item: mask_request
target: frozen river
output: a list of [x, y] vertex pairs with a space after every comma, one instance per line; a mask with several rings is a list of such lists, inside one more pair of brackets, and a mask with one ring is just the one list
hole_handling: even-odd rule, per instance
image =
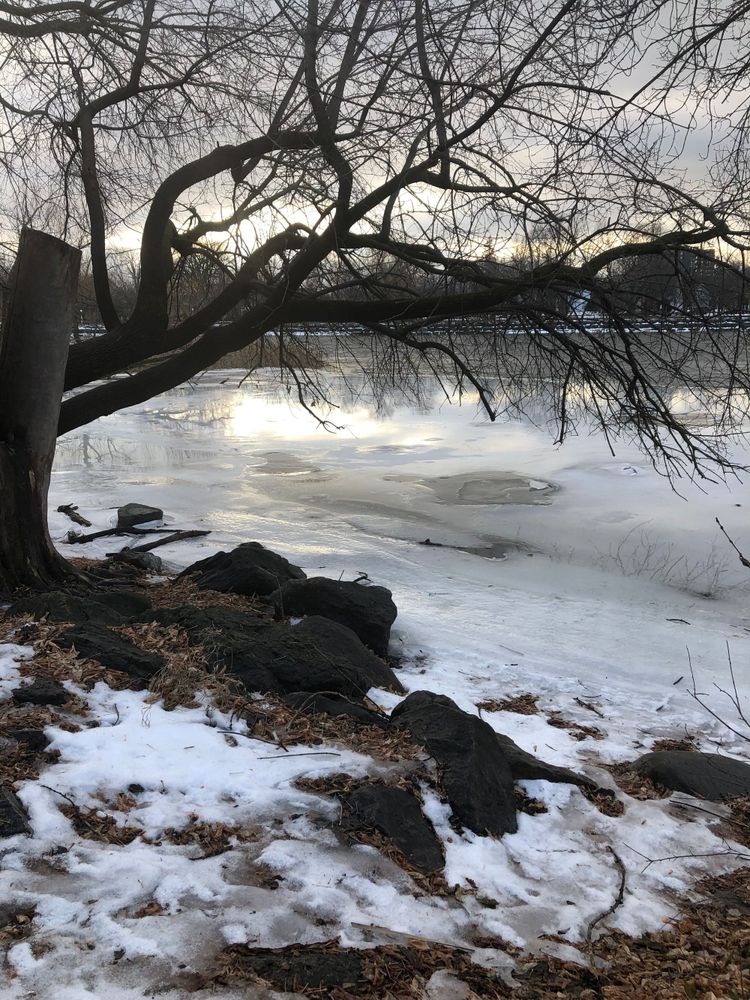
[[614, 457], [601, 434], [573, 436], [558, 448], [543, 421], [489, 421], [469, 395], [460, 406], [448, 403], [437, 385], [424, 379], [421, 406], [393, 400], [379, 413], [370, 394], [332, 385], [350, 400], [339, 409], [324, 411], [332, 422], [325, 428], [299, 406], [268, 369], [242, 381], [242, 373], [214, 371], [151, 402], [98, 421], [60, 440], [53, 481], [53, 499], [73, 503], [93, 494], [104, 508], [135, 499], [161, 505], [176, 523], [197, 522], [213, 529], [210, 544], [235, 542], [251, 536], [308, 551], [348, 548], [357, 534], [364, 550], [379, 537], [405, 542], [394, 550], [418, 557], [411, 543], [429, 541], [492, 556], [518, 556], [499, 574], [516, 578], [521, 557], [543, 557], [549, 572], [575, 588], [574, 567], [613, 571], [743, 605], [746, 596], [735, 593], [748, 579], [714, 522], [717, 516], [738, 543], [750, 549], [746, 505], [750, 503], [748, 487], [738, 480], [722, 483], [679, 481], [675, 491], [633, 444], [623, 443]]

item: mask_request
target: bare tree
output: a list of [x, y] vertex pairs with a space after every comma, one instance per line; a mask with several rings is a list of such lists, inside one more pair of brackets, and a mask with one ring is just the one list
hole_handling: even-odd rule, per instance
[[[724, 434], [734, 429], [748, 400], [747, 339], [739, 309], [720, 320], [701, 302], [673, 302], [689, 322], [676, 324], [662, 314], [644, 321], [622, 292], [623, 260], [709, 258], [744, 288], [744, 251], [748, 234], [743, 106], [717, 103], [744, 76], [732, 74], [748, 13], [747, 5], [653, 0], [561, 0], [545, 5], [494, 0], [102, 0], [34, 5], [0, 3], [3, 60], [0, 139], [7, 225], [44, 227], [87, 250], [104, 335], [70, 347], [58, 431], [64, 432], [165, 390], [270, 332], [310, 324], [356, 324], [381, 353], [388, 344], [394, 370], [406, 372], [423, 363], [476, 392], [489, 414], [522, 405], [537, 385], [548, 391], [562, 438], [583, 410], [609, 434], [635, 434], [667, 473], [730, 467], [719, 436], [692, 428], [672, 402], [678, 388], [700, 396]], [[118, 309], [110, 279], [119, 248], [135, 235], [139, 245], [138, 285], [132, 309]], [[686, 160], [686, 141], [703, 134], [712, 121], [720, 131], [709, 161]], [[0, 590], [28, 581], [29, 573], [11, 553], [0, 549]], [[202, 296], [180, 295], [181, 282], [200, 273], [205, 277]], [[580, 301], [597, 314], [596, 322], [581, 316]], [[484, 316], [480, 330], [469, 331], [470, 316]], [[12, 476], [0, 485], [12, 494], [20, 488]], [[304, 404], [306, 375], [294, 375]]]

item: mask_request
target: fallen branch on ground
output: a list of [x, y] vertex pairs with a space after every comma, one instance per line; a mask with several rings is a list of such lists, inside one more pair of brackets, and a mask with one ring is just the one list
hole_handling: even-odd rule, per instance
[[57, 508], [57, 512], [63, 513], [76, 523], [85, 527], [91, 527], [93, 523], [78, 513], [78, 506], [69, 504], [67, 505], [61, 505]]
[[167, 544], [178, 541], [193, 538], [206, 536], [211, 532], [208, 530], [179, 530], [173, 532], [164, 538], [134, 546], [126, 546], [117, 553], [107, 553], [107, 557], [113, 557], [126, 552], [146, 552]]

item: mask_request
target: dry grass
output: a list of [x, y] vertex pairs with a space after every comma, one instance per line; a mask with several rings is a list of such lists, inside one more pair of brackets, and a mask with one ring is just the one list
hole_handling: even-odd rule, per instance
[[97, 809], [84, 810], [70, 801], [60, 806], [60, 810], [71, 822], [77, 834], [85, 839], [121, 846], [128, 844], [143, 833], [143, 829], [138, 827], [120, 825], [114, 817]]
[[725, 803], [730, 812], [730, 818], [724, 822], [719, 832], [725, 833], [728, 838], [750, 849], [750, 796], [741, 796], [733, 799]]
[[750, 869], [741, 869], [729, 874], [704, 880], [698, 887], [705, 897], [699, 902], [685, 906], [681, 914], [666, 922], [665, 930], [635, 939], [619, 931], [601, 936], [590, 947], [589, 954], [581, 954], [581, 964], [550, 958], [532, 958], [520, 965], [515, 977], [520, 985], [513, 995], [518, 1000], [555, 1000], [560, 997], [577, 997], [584, 1000], [742, 1000], [750, 996], [750, 896]]
[[640, 800], [663, 799], [672, 795], [672, 791], [654, 782], [650, 779], [630, 769], [630, 762], [621, 764], [609, 765], [603, 764], [612, 774], [619, 788], [633, 798]]
[[614, 796], [600, 790], [595, 790], [584, 786], [579, 789], [587, 800], [593, 804], [598, 811], [605, 815], [612, 817], [620, 817], [624, 812], [625, 807], [623, 802]]
[[121, 626], [117, 631], [141, 650], [160, 655], [165, 664], [151, 679], [149, 686], [154, 700], [163, 699], [165, 710], [171, 710], [179, 706], [193, 708], [200, 705], [195, 696], [203, 692], [220, 711], [232, 711], [248, 703], [244, 685], [225, 669], [214, 670], [209, 666], [203, 646], [191, 644], [186, 633], [176, 626], [164, 626], [154, 623]]
[[516, 809], [519, 811], [532, 816], [543, 814], [548, 812], [546, 805], [542, 800], [531, 797], [521, 786], [515, 785], [514, 789]]
[[264, 831], [258, 827], [240, 827], [224, 823], [210, 823], [203, 821], [195, 814], [191, 814], [186, 825], [180, 828], [166, 828], [158, 840], [143, 838], [149, 843], [159, 844], [165, 841], [173, 844], [200, 848], [200, 855], [191, 860], [203, 860], [226, 852], [234, 846], [233, 841], [240, 843], [256, 842], [262, 839]]
[[412, 741], [407, 733], [395, 729], [364, 725], [356, 719], [344, 716], [333, 717], [322, 713], [306, 713], [286, 705], [280, 700], [270, 696], [253, 704], [253, 710], [256, 714], [256, 724], [252, 733], [283, 746], [296, 744], [319, 745], [325, 742], [343, 745], [359, 753], [383, 760], [402, 761], [424, 757], [424, 749]]
[[[30, 750], [21, 743], [12, 743], [7, 747], [3, 747], [0, 757], [0, 784], [13, 787], [18, 783], [29, 780], [37, 780], [42, 767], [46, 767], [54, 759], [51, 753], [42, 758]], [[55, 751], [54, 756], [59, 756], [59, 752]], [[4, 735], [0, 729], [0, 738]]]
[[198, 588], [190, 576], [149, 585], [148, 596], [155, 608], [175, 607], [186, 605], [197, 608], [220, 607], [236, 611], [251, 612], [256, 616], [273, 618], [273, 611], [269, 606], [258, 599], [254, 599], [236, 594], [226, 593]]
[[476, 706], [480, 711], [495, 712], [504, 711], [525, 715], [531, 715], [540, 713], [537, 703], [540, 696], [529, 693], [524, 693], [516, 696], [504, 699], [490, 699], [477, 703]]
[[596, 740], [603, 740], [606, 736], [601, 730], [594, 726], [590, 726], [572, 721], [563, 717], [560, 712], [554, 711], [549, 714], [547, 720], [547, 724], [555, 728], [567, 730], [573, 739], [580, 741], [590, 738]]
[[693, 751], [697, 750], [699, 745], [697, 737], [687, 733], [685, 736], [677, 738], [664, 738], [655, 741], [651, 748], [651, 752], [668, 751]]

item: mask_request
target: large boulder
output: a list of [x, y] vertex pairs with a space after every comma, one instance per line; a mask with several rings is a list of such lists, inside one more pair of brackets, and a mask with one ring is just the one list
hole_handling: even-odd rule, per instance
[[138, 503], [130, 503], [118, 508], [117, 529], [121, 531], [127, 531], [139, 525], [156, 521], [161, 521], [163, 518], [163, 510], [152, 506]]
[[215, 654], [218, 663], [222, 663], [241, 679], [249, 690], [286, 693], [298, 691], [319, 692], [332, 692], [359, 700], [363, 699], [371, 687], [384, 687], [394, 690], [402, 690], [398, 680], [387, 665], [362, 645], [350, 631], [327, 620], [313, 617], [294, 627], [283, 624], [274, 624], [258, 631], [245, 643], [234, 638], [222, 647], [221, 641], [217, 642]]
[[26, 815], [20, 802], [12, 790], [0, 784], [0, 838], [9, 837], [19, 834], [30, 834], [31, 830]]
[[106, 627], [88, 624], [82, 624], [69, 629], [56, 639], [57, 644], [64, 649], [74, 648], [81, 657], [98, 661], [104, 667], [124, 672], [145, 685], [163, 667], [165, 662], [162, 656], [156, 653], [143, 651], [131, 642]]
[[35, 619], [49, 618], [50, 620], [77, 624], [92, 623], [103, 625], [121, 625], [133, 616], [142, 614], [151, 607], [150, 600], [140, 593], [112, 588], [112, 590], [98, 589], [89, 593], [82, 591], [73, 592], [58, 590], [29, 593], [18, 598], [8, 611], [10, 615], [31, 614]]
[[450, 698], [427, 691], [418, 691], [412, 693], [392, 711], [391, 718], [394, 725], [409, 732], [413, 739], [424, 745], [437, 764], [441, 784], [456, 819], [464, 826], [478, 834], [499, 836], [517, 831], [515, 794], [511, 769], [494, 731], [486, 722], [461, 710]]
[[597, 783], [585, 776], [566, 768], [547, 763], [543, 761], [519, 747], [510, 737], [500, 734], [496, 734], [496, 738], [508, 762], [514, 780], [544, 780], [557, 783], [570, 783], [591, 791], [608, 793], [607, 789], [600, 788]]
[[269, 621], [252, 613], [214, 607], [197, 609], [182, 607], [156, 610], [148, 615], [148, 620], [167, 625], [175, 624], [185, 629], [191, 643], [203, 645], [212, 666], [226, 668], [238, 677], [250, 691], [279, 693], [304, 692], [331, 692], [361, 701], [371, 687], [384, 687], [398, 692], [403, 689], [391, 669], [361, 643], [351, 631], [327, 619], [312, 617], [294, 626]]
[[126, 549], [112, 554], [109, 558], [111, 563], [129, 566], [136, 570], [140, 570], [147, 573], [157, 574], [161, 574], [164, 568], [163, 560], [153, 552], [149, 551], [133, 551]]
[[742, 796], [750, 796], [750, 764], [721, 755], [689, 751], [670, 750], [647, 753], [630, 765], [630, 769], [658, 784], [672, 790], [682, 792], [711, 801], [722, 801]]
[[397, 610], [389, 590], [379, 586], [367, 586], [357, 583], [316, 577], [305, 580], [296, 580], [286, 583], [272, 594], [269, 599], [273, 604], [277, 615], [282, 617], [315, 615], [327, 618], [351, 629], [373, 652], [384, 658], [387, 654], [391, 627], [397, 615]]
[[238, 546], [230, 552], [222, 551], [192, 564], [181, 573], [179, 577], [190, 576], [199, 588], [251, 597], [268, 595], [289, 581], [306, 579], [301, 569], [257, 542], [248, 542]]
[[360, 786], [347, 795], [344, 801], [345, 813], [345, 825], [353, 829], [375, 829], [387, 837], [414, 868], [426, 873], [442, 871], [444, 861], [440, 842], [431, 823], [426, 819], [416, 798], [406, 790], [374, 783]]

